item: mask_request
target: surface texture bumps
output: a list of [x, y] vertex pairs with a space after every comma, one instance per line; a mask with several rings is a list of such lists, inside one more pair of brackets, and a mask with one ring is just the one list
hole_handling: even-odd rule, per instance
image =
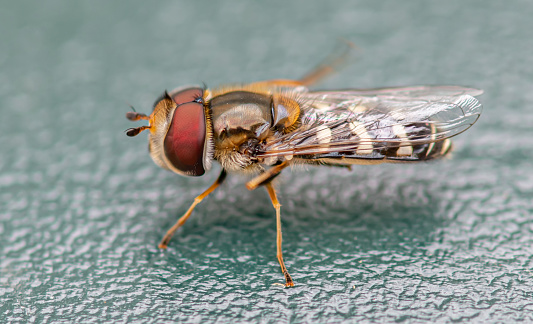
[[[0, 322], [147, 322], [176, 321], [191, 322], [228, 321], [285, 322], [341, 321], [374, 322], [460, 321], [485, 322], [532, 321], [533, 187], [533, 96], [533, 46], [530, 35], [533, 7], [529, 2], [516, 0], [504, 3], [480, 1], [410, 2], [385, 1], [297, 2], [160, 2], [156, 5], [141, 2], [88, 4], [64, 0], [28, 6], [20, 2], [3, 3], [0, 17], [0, 113]], [[273, 78], [298, 78], [333, 49], [338, 36], [354, 42], [362, 49], [352, 64], [319, 87], [324, 88], [373, 87], [425, 84], [456, 84], [483, 88], [484, 113], [476, 126], [456, 139], [453, 159], [428, 164], [355, 167], [353, 171], [321, 168], [284, 173], [280, 179], [285, 262], [297, 286], [287, 290], [271, 284], [284, 281], [275, 258], [275, 213], [263, 189], [249, 193], [243, 186], [245, 179], [234, 177], [201, 204], [164, 253], [156, 247], [162, 236], [199, 193], [215, 180], [217, 168], [202, 178], [182, 178], [156, 167], [148, 156], [145, 138], [127, 138], [122, 131], [133, 125], [124, 118], [129, 102], [141, 112], [150, 112], [153, 100], [166, 88], [206, 82], [208, 86]]]

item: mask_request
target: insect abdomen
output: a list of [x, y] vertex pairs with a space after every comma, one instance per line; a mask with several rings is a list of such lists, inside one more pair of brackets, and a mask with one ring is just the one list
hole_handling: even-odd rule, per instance
[[[317, 132], [318, 139], [313, 139], [324, 144], [328, 143], [333, 147], [337, 143], [350, 141], [354, 143], [352, 149], [336, 152], [330, 149], [324, 149], [328, 153], [304, 155], [298, 157], [308, 161], [311, 160], [317, 163], [340, 165], [349, 164], [374, 164], [388, 162], [412, 162], [433, 160], [445, 156], [451, 151], [452, 145], [450, 139], [432, 142], [419, 143], [416, 139], [434, 135], [438, 130], [429, 123], [420, 123], [403, 126], [398, 124], [374, 129], [368, 129], [358, 122], [350, 122], [350, 123], [326, 129], [326, 125], [321, 126], [325, 129]], [[343, 138], [335, 138], [335, 134], [351, 134]], [[350, 127], [350, 132], [338, 130], [341, 127]], [[383, 137], [383, 141], [378, 140]], [[391, 137], [395, 141], [390, 141]]]

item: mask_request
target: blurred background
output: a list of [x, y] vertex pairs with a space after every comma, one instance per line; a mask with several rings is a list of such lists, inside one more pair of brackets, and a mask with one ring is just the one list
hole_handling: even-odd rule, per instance
[[[533, 5], [530, 1], [370, 1], [214, 1], [100, 2], [56, 0], [32, 3], [17, 1], [0, 3], [0, 318], [4, 322], [147, 322], [176, 321], [191, 322], [230, 321], [278, 322], [354, 321], [363, 322], [496, 322], [532, 320], [533, 184], [533, 87], [533, 45], [530, 31]], [[271, 284], [283, 281], [275, 255], [275, 213], [264, 190], [246, 191], [243, 178], [233, 177], [200, 205], [166, 251], [157, 250], [158, 241], [198, 194], [215, 180], [219, 166], [202, 178], [184, 178], [155, 167], [147, 152], [146, 134], [130, 139], [122, 131], [135, 125], [124, 118], [130, 104], [149, 114], [154, 100], [165, 89], [204, 82], [209, 86], [274, 78], [299, 78], [331, 52], [341, 37], [359, 46], [355, 62], [321, 84], [319, 88], [355, 88], [435, 84], [454, 84], [483, 88], [484, 113], [476, 125], [456, 139], [453, 159], [418, 165], [356, 166], [353, 171], [322, 168], [284, 174], [280, 180], [285, 262], [297, 285], [289, 290]]]

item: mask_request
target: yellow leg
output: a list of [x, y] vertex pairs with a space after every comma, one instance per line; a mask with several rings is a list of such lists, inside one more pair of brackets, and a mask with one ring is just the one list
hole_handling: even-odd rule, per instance
[[191, 216], [192, 212], [197, 204], [198, 204], [206, 197], [218, 187], [224, 180], [226, 176], [226, 171], [222, 170], [218, 178], [208, 189], [198, 196], [195, 199], [193, 203], [189, 208], [185, 214], [176, 222], [176, 224], [169, 229], [159, 245], [159, 248], [166, 249], [171, 239], [174, 234], [187, 220]]
[[252, 191], [254, 190], [259, 186], [271, 180], [280, 173], [283, 169], [289, 165], [290, 164], [286, 161], [285, 161], [281, 163], [281, 164], [273, 166], [273, 167], [262, 173], [248, 182], [245, 185], [248, 190]]
[[341, 39], [337, 48], [318, 65], [299, 80], [281, 79], [275, 79], [256, 82], [249, 84], [254, 86], [271, 88], [274, 87], [286, 87], [311, 86], [316, 84], [324, 79], [344, 66], [352, 55], [352, 51], [357, 48], [354, 44], [346, 40]]
[[304, 76], [298, 81], [305, 86], [310, 86], [316, 84], [331, 74], [335, 72], [344, 65], [345, 65], [352, 54], [352, 51], [357, 48], [354, 44], [346, 40], [341, 39], [339, 43], [338, 48], [332, 53], [322, 62], [311, 71]]
[[273, 205], [276, 210], [277, 237], [277, 256], [279, 264], [280, 264], [281, 270], [285, 277], [286, 281], [285, 287], [293, 287], [294, 283], [284, 264], [282, 252], [282, 237], [281, 224], [280, 209], [281, 205], [278, 200], [276, 195], [275, 190], [270, 182], [265, 185]]
[[271, 88], [272, 87], [294, 87], [303, 86], [304, 84], [299, 81], [287, 79], [272, 79], [270, 80], [260, 81], [249, 84], [252, 86], [263, 87]]

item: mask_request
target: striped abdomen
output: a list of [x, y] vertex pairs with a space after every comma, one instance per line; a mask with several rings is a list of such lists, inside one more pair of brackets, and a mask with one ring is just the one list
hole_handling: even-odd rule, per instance
[[450, 138], [468, 129], [479, 117], [482, 106], [474, 96], [481, 93], [474, 89], [449, 86], [424, 86], [411, 88], [398, 88], [364, 91], [351, 90], [341, 91], [320, 91], [301, 94], [303, 112], [300, 124], [298, 128], [285, 134], [277, 134], [273, 139], [269, 138], [257, 151], [257, 157], [263, 159], [267, 165], [293, 159], [299, 163], [340, 165], [357, 164], [370, 164], [386, 162], [413, 162], [430, 160], [442, 157], [449, 153], [452, 147]]
[[[371, 164], [387, 162], [410, 162], [425, 161], [443, 157], [451, 151], [452, 145], [450, 138], [434, 142], [430, 139], [438, 131], [431, 123], [421, 122], [404, 125], [397, 123], [386, 124], [378, 122], [366, 126], [356, 120], [346, 123], [329, 127], [325, 125], [311, 138], [304, 138], [299, 146], [308, 142], [320, 143], [323, 147], [323, 153], [294, 156], [305, 163], [315, 163], [341, 165], [346, 164]], [[344, 143], [352, 143], [351, 146]]]

